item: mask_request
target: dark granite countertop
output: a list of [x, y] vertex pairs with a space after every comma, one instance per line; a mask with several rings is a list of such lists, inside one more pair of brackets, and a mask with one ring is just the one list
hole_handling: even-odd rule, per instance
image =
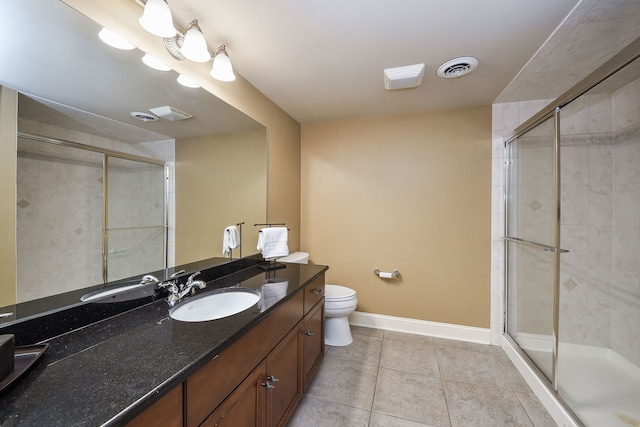
[[287, 294], [272, 306], [260, 309], [259, 304], [248, 310], [226, 318], [206, 322], [190, 323], [176, 321], [168, 317], [169, 308], [164, 300], [156, 301], [49, 340], [50, 346], [31, 371], [0, 395], [0, 426], [22, 425], [45, 426], [124, 425], [213, 358], [300, 289], [327, 270], [327, 266], [287, 264], [285, 269], [266, 272], [255, 266], [209, 282], [206, 289], [199, 292], [235, 285], [258, 289], [270, 278], [287, 279], [288, 285]]

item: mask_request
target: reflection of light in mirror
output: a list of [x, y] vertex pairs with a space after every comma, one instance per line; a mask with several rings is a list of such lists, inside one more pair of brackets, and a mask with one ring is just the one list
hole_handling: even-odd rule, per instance
[[148, 54], [145, 54], [142, 58], [142, 62], [149, 67], [156, 70], [161, 71], [167, 71], [171, 70], [171, 67], [167, 66], [166, 64], [154, 57]]
[[186, 87], [191, 88], [198, 88], [200, 87], [196, 82], [189, 78], [181, 74], [180, 74], [177, 79], [178, 83]]
[[129, 42], [123, 37], [106, 28], [103, 28], [98, 35], [101, 40], [108, 45], [117, 49], [126, 50], [134, 50], [135, 46]]

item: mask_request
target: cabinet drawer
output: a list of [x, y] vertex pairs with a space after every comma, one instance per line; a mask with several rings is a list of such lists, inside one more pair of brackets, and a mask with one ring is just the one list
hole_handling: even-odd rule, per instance
[[323, 273], [321, 276], [317, 278], [307, 286], [304, 289], [304, 313], [307, 314], [315, 305], [319, 301], [324, 297], [325, 291], [325, 277]]
[[302, 318], [303, 302], [303, 294], [299, 291], [293, 298], [286, 302], [221, 353], [221, 354], [188, 378], [186, 382], [186, 407], [187, 427], [194, 427], [203, 422], [266, 356], [274, 347]]

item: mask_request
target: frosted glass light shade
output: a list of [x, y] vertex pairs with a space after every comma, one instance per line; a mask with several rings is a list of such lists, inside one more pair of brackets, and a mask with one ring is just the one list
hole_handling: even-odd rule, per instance
[[232, 64], [223, 46], [217, 50], [213, 61], [213, 65], [209, 75], [218, 80], [228, 82], [234, 81], [236, 77], [233, 71]]
[[201, 86], [196, 83], [196, 82], [189, 78], [181, 74], [177, 77], [177, 82], [183, 86], [190, 88], [198, 88]]
[[129, 42], [123, 37], [111, 31], [104, 27], [98, 34], [99, 38], [106, 44], [117, 49], [126, 50], [131, 50], [135, 48], [135, 46]]
[[189, 25], [185, 34], [183, 44], [179, 51], [188, 59], [195, 62], [208, 62], [211, 58], [204, 36], [195, 18]]
[[167, 71], [171, 70], [171, 67], [167, 66], [166, 64], [154, 57], [148, 54], [145, 54], [142, 58], [142, 62], [146, 65], [156, 70], [163, 71]]
[[173, 20], [169, 6], [165, 0], [147, 0], [142, 17], [139, 18], [139, 22], [142, 27], [149, 32], [157, 36], [166, 38], [174, 36], [177, 32], [177, 31], [173, 25]]

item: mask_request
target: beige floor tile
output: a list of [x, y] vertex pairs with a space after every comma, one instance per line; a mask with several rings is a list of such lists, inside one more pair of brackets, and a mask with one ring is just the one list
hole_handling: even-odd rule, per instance
[[380, 367], [418, 374], [439, 377], [440, 375], [436, 354], [436, 350], [433, 344], [423, 341], [401, 341], [385, 338], [382, 348], [382, 353], [380, 361]]
[[505, 354], [501, 347], [484, 344], [474, 343], [462, 341], [440, 338], [433, 338], [434, 344], [438, 348], [453, 348], [472, 351], [491, 354]]
[[402, 341], [408, 341], [423, 342], [433, 344], [434, 338], [432, 337], [414, 334], [405, 333], [392, 331], [384, 331], [384, 339], [390, 339]]
[[503, 354], [494, 355], [494, 357], [511, 388], [515, 392], [532, 393], [531, 389], [517, 369], [513, 364], [507, 355], [503, 353]]
[[329, 347], [328, 353], [332, 357], [350, 361], [362, 363], [370, 365], [378, 366], [380, 359], [382, 348], [383, 339], [379, 337], [362, 335], [353, 335], [353, 343], [347, 346], [337, 347]]
[[514, 392], [508, 389], [501, 389], [453, 381], [443, 381], [450, 415], [452, 427], [505, 426], [532, 427], [533, 425], [528, 416]]
[[443, 387], [440, 379], [433, 377], [380, 368], [373, 405], [373, 411], [412, 421], [429, 425], [446, 427], [450, 425]]
[[351, 329], [352, 335], [356, 334], [358, 335], [362, 335], [373, 336], [382, 338], [384, 335], [384, 331], [380, 329], [351, 325]]
[[535, 427], [556, 427], [558, 423], [556, 423], [537, 397], [532, 393], [523, 393], [517, 392], [515, 393]]
[[510, 389], [506, 379], [502, 373], [493, 355], [487, 353], [483, 353], [453, 348], [436, 348], [439, 366], [442, 379], [492, 387]]
[[369, 425], [370, 411], [321, 400], [314, 397], [305, 396], [301, 402], [294, 415], [287, 426], [292, 427], [366, 427]]
[[370, 420], [369, 427], [436, 427], [425, 424], [415, 422], [391, 416], [384, 414], [373, 412]]
[[367, 410], [371, 410], [377, 375], [378, 366], [367, 365], [334, 358], [329, 352], [324, 359], [308, 391], [308, 396], [314, 396], [323, 400], [342, 404]]

